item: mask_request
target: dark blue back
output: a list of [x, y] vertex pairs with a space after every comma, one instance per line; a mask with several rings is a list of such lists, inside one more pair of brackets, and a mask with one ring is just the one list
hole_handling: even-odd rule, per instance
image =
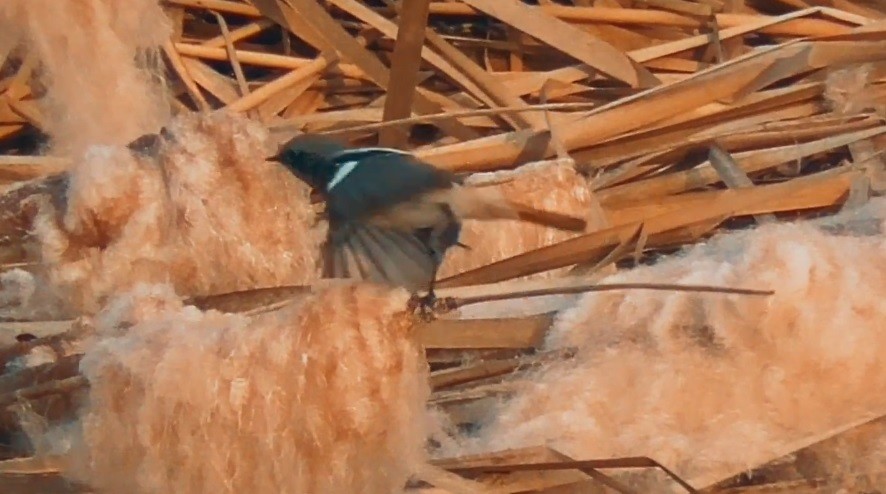
[[342, 164], [359, 159], [360, 163], [328, 193], [327, 210], [331, 221], [348, 221], [360, 219], [429, 191], [448, 188], [461, 181], [453, 174], [418, 160], [411, 155], [378, 149], [365, 149], [345, 152], [335, 157], [335, 161]]

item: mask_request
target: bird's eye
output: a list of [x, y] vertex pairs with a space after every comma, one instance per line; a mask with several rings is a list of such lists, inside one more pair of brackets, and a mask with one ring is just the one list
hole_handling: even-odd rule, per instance
[[284, 158], [288, 161], [293, 162], [297, 160], [298, 160], [299, 156], [300, 153], [294, 150], [289, 149], [284, 152]]

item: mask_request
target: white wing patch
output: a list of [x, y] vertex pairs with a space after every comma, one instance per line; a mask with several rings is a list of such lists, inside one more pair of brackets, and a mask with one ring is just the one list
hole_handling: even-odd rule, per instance
[[374, 147], [364, 147], [362, 148], [348, 149], [340, 151], [332, 155], [331, 159], [337, 166], [337, 170], [333, 177], [327, 185], [327, 191], [329, 191], [336, 185], [346, 178], [361, 161], [370, 157], [379, 155], [390, 154], [404, 155], [411, 156], [409, 152], [392, 148]]
[[347, 149], [336, 153], [332, 156], [333, 160], [346, 159], [358, 159], [367, 157], [378, 154], [388, 154], [411, 155], [409, 152], [393, 148], [373, 147], [363, 147], [361, 148]]
[[355, 160], [346, 162], [338, 166], [336, 171], [334, 175], [327, 185], [327, 192], [331, 190], [335, 186], [348, 176], [359, 163], [359, 161]]

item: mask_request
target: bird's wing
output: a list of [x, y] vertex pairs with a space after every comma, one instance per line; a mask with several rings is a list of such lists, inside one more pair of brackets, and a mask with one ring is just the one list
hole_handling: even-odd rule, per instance
[[426, 288], [435, 276], [437, 262], [429, 248], [415, 234], [386, 228], [359, 222], [348, 222], [330, 225], [330, 235], [325, 246], [324, 277], [357, 279], [382, 284], [405, 287], [409, 290], [416, 290]]
[[403, 203], [419, 195], [430, 191], [448, 188], [459, 181], [453, 174], [423, 162], [406, 153], [380, 148], [364, 148], [340, 153], [334, 158], [342, 174], [334, 179], [331, 186], [326, 192], [328, 209], [330, 216], [344, 221], [368, 217], [395, 205]]

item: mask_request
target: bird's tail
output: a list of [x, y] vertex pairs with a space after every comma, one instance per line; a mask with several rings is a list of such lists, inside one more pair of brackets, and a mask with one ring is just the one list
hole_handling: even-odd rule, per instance
[[458, 187], [454, 192], [449, 203], [457, 217], [465, 219], [477, 219], [484, 220], [507, 219], [521, 220], [535, 224], [570, 231], [585, 231], [587, 223], [585, 219], [573, 216], [537, 208], [512, 201], [504, 197], [500, 191], [492, 188]]
[[357, 279], [369, 282], [405, 287], [410, 290], [424, 289], [433, 281], [439, 260], [435, 259], [429, 247], [415, 234], [385, 228], [365, 223], [350, 223], [336, 228], [326, 246], [323, 270], [324, 277]]

